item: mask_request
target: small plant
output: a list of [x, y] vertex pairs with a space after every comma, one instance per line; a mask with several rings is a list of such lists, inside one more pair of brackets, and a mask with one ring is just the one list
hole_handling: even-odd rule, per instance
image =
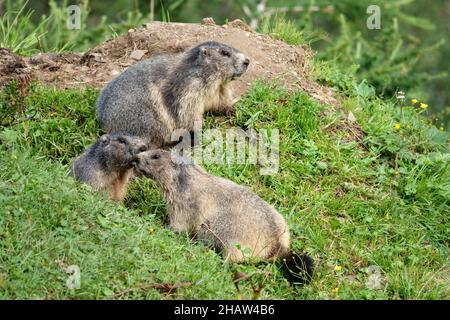
[[267, 16], [263, 18], [259, 27], [258, 26], [258, 31], [262, 33], [267, 34], [273, 37], [273, 38], [282, 40], [287, 43], [293, 45], [311, 44], [313, 42], [323, 37], [323, 35], [316, 33], [308, 33], [304, 31], [299, 29], [293, 21], [286, 19], [284, 15], [275, 15], [271, 16]]
[[0, 118], [3, 120], [0, 123], [0, 127], [8, 127], [30, 119], [36, 115], [26, 115], [27, 108], [25, 98], [30, 95], [34, 89], [34, 84], [32, 84], [31, 80], [28, 76], [24, 76], [16, 80], [11, 81], [0, 94]]

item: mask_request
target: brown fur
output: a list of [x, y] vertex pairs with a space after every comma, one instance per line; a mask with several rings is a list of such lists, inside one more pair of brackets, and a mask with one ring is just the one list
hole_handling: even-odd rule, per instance
[[198, 166], [190, 163], [186, 159], [162, 150], [152, 150], [138, 155], [136, 167], [137, 171], [155, 180], [161, 186], [167, 205], [167, 210], [170, 222], [170, 228], [176, 232], [187, 232], [202, 241], [220, 250], [227, 261], [239, 262], [251, 257], [259, 259], [283, 258], [289, 253], [290, 237], [288, 225], [282, 216], [271, 206], [246, 187], [240, 186], [229, 180], [210, 175]]
[[125, 197], [128, 185], [130, 180], [133, 175], [133, 169], [131, 169], [120, 173], [116, 179], [112, 182], [112, 186], [110, 194], [110, 199], [114, 201], [123, 201]]

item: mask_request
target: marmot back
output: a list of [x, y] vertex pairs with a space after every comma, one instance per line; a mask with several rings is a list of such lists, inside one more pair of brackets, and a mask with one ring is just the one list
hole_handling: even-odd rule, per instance
[[122, 131], [138, 136], [146, 140], [151, 148], [158, 148], [171, 143], [172, 132], [176, 129], [185, 129], [193, 132], [195, 122], [202, 123], [204, 113], [210, 111], [221, 113], [228, 113], [233, 111], [233, 99], [229, 82], [244, 74], [249, 64], [249, 59], [238, 50], [221, 43], [210, 41], [201, 44], [183, 53], [162, 55], [142, 61], [129, 68], [109, 83], [102, 91], [96, 106], [98, 116], [102, 129], [106, 132]]
[[123, 133], [114, 133], [112, 134], [106, 134], [102, 136], [90, 147], [82, 154], [75, 159], [70, 174], [80, 181], [92, 186], [95, 191], [99, 191], [107, 188], [112, 187], [110, 198], [117, 201], [123, 200], [128, 182], [133, 172], [133, 168], [132, 164], [135, 160], [138, 153], [146, 151], [147, 147], [144, 141], [138, 137]]
[[151, 150], [137, 155], [136, 168], [137, 172], [155, 180], [162, 190], [167, 204], [167, 210], [171, 229], [177, 232], [187, 232], [193, 235], [198, 239], [220, 250], [227, 261], [240, 262], [251, 257], [264, 260], [271, 259], [277, 259], [285, 262], [284, 266], [290, 268], [287, 274], [289, 279], [298, 282], [308, 282], [311, 278], [313, 271], [313, 263], [311, 258], [306, 255], [292, 254], [290, 247], [290, 234], [288, 225], [282, 215], [274, 208], [249, 189], [226, 179], [210, 175], [198, 166], [181, 157], [164, 150]]

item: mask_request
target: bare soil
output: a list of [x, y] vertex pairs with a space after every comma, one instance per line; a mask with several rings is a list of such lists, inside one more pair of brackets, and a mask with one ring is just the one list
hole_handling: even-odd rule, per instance
[[100, 88], [128, 67], [140, 60], [164, 53], [175, 52], [180, 52], [208, 40], [213, 40], [225, 43], [242, 51], [251, 59], [249, 70], [239, 79], [234, 82], [235, 95], [238, 97], [247, 91], [253, 81], [257, 79], [277, 79], [290, 89], [295, 88], [301, 88], [318, 101], [335, 106], [338, 104], [331, 89], [318, 84], [311, 79], [311, 60], [313, 55], [309, 48], [302, 46], [290, 45], [266, 35], [259, 34], [251, 30], [246, 24], [239, 20], [234, 21], [222, 26], [216, 25], [212, 20], [207, 18], [200, 24], [170, 23], [153, 22], [136, 29], [131, 29], [123, 36], [109, 40], [85, 53], [42, 53], [32, 57], [22, 57], [12, 53], [6, 49], [0, 48], [0, 88], [13, 79], [34, 79], [41, 83], [55, 85], [59, 87], [80, 87], [91, 86]]

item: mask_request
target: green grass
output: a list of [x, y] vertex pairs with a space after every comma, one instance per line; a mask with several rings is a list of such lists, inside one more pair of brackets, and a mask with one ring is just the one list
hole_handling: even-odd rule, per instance
[[259, 28], [260, 33], [268, 34], [272, 36], [273, 38], [282, 40], [288, 44], [295, 45], [305, 44], [308, 42], [303, 32], [299, 30], [293, 22], [285, 19], [285, 17], [281, 16], [277, 16], [274, 18], [267, 18], [263, 20], [261, 25]]
[[39, 25], [31, 27], [31, 17], [34, 11], [30, 10], [24, 12], [27, 1], [26, 1], [16, 10], [7, 10], [0, 18], [0, 47], [7, 48], [16, 53], [21, 54], [29, 55], [38, 51], [36, 48], [38, 46], [40, 39], [44, 36], [45, 32], [42, 31], [49, 19], [42, 19]]
[[[247, 164], [226, 166], [204, 165], [208, 171], [248, 186], [279, 210], [291, 227], [293, 248], [310, 252], [317, 262], [316, 274], [311, 284], [297, 290], [290, 288], [275, 265], [226, 265], [219, 255], [182, 235], [175, 235], [166, 228], [165, 205], [158, 190], [150, 180], [135, 180], [131, 185], [124, 205], [113, 204], [67, 176], [70, 161], [100, 135], [93, 108], [98, 90], [58, 90], [33, 85], [21, 103], [25, 110], [17, 113], [11, 106], [17, 88], [9, 87], [2, 93], [2, 113], [14, 113], [15, 124], [0, 130], [0, 298], [76, 298], [165, 299], [195, 298], [218, 299], [253, 298], [253, 286], [262, 285], [261, 299], [448, 299], [448, 248], [450, 187], [448, 133], [437, 130], [414, 108], [400, 109], [396, 102], [378, 99], [366, 83], [356, 84], [350, 76], [337, 73], [327, 65], [316, 63], [315, 77], [339, 90], [343, 108], [339, 109], [317, 103], [302, 92], [288, 92], [274, 84], [257, 82], [237, 106], [237, 116], [230, 120], [232, 126], [251, 126], [255, 128], [278, 128], [280, 132], [280, 171], [275, 176], [260, 176], [258, 166]], [[65, 267], [79, 265], [81, 273], [81, 288], [67, 289]], [[168, 295], [149, 286], [155, 283], [178, 283], [184, 281], [193, 283]], [[376, 289], [367, 287], [369, 266], [378, 266], [381, 271], [381, 286]], [[254, 276], [242, 282], [240, 296], [233, 284], [233, 274], [238, 270]], [[231, 124], [220, 123], [217, 118], [207, 118], [207, 126], [224, 129]], [[349, 110], [357, 117], [360, 128], [343, 120]], [[352, 129], [364, 132], [362, 139], [354, 139]], [[401, 123], [400, 130], [393, 126]]]

